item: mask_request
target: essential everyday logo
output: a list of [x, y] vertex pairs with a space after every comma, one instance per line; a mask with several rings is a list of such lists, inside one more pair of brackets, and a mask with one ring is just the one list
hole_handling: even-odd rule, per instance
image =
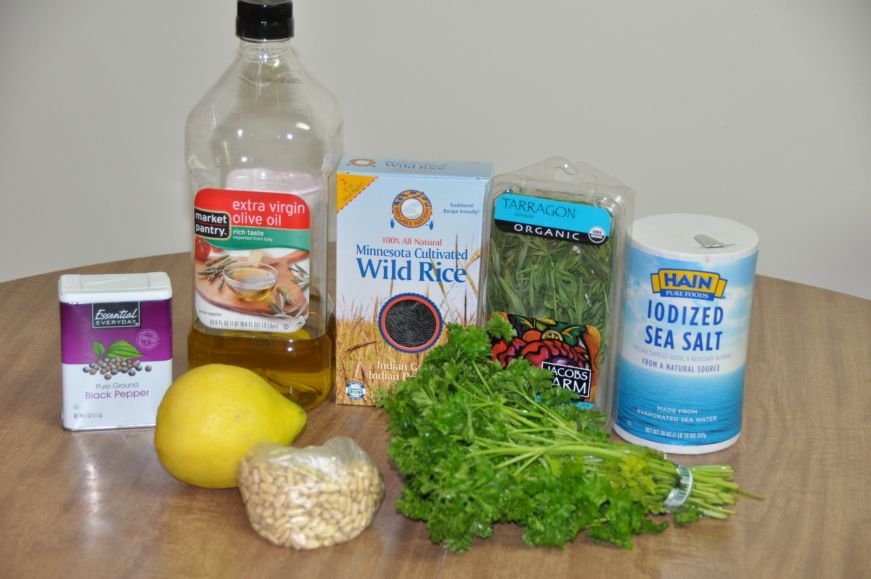
[[716, 298], [723, 299], [727, 281], [716, 273], [693, 270], [671, 269], [661, 269], [656, 273], [651, 275], [651, 287], [653, 292], [663, 297], [669, 297], [699, 299], [712, 301]]
[[140, 327], [141, 323], [140, 310], [140, 302], [112, 302], [108, 303], [96, 303], [92, 304], [91, 313], [91, 328], [96, 329], [119, 328], [133, 328]]

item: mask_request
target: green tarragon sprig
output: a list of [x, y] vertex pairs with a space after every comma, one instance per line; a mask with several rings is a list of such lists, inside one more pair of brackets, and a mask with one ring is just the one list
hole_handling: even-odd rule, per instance
[[[569, 391], [551, 387], [552, 375], [518, 358], [504, 369], [491, 358], [490, 339], [483, 330], [451, 325], [448, 342], [429, 353], [416, 376], [398, 382], [394, 391], [380, 391], [379, 404], [389, 414], [389, 457], [404, 478], [403, 493], [395, 508], [406, 517], [426, 522], [431, 539], [455, 551], [467, 550], [474, 539], [491, 537], [495, 523], [513, 523], [523, 527], [523, 540], [530, 545], [562, 547], [583, 531], [593, 541], [605, 541], [630, 549], [634, 534], [660, 532], [669, 524], [659, 516], [668, 512], [663, 502], [679, 483], [676, 465], [654, 450], [609, 440], [602, 428], [604, 417], [599, 411], [581, 410], [571, 404]], [[744, 494], [733, 480], [730, 466], [692, 466], [693, 484], [689, 499], [673, 515], [676, 524], [690, 523], [702, 516], [726, 519], [738, 494]], [[493, 317], [487, 331], [503, 336], [512, 329], [504, 319]]]

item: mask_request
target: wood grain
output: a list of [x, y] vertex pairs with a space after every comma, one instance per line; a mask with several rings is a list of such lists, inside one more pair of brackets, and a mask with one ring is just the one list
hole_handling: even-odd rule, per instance
[[[385, 417], [379, 409], [324, 404], [310, 413], [309, 424], [297, 443], [316, 444], [338, 434], [354, 437], [380, 466], [387, 486], [387, 497], [371, 528], [350, 543], [312, 552], [298, 552], [271, 546], [250, 528], [237, 490], [207, 491], [177, 482], [161, 468], [154, 453], [151, 429], [68, 433], [60, 425], [61, 406], [57, 274], [47, 274], [0, 284], [0, 409], [0, 577], [431, 577], [446, 578], [549, 577], [871, 577], [869, 488], [871, 484], [871, 301], [764, 277], [757, 277], [746, 384], [742, 438], [733, 447], [709, 456], [676, 458], [688, 463], [725, 462], [734, 465], [739, 483], [765, 500], [740, 500], [735, 517], [726, 522], [709, 521], [637, 539], [634, 550], [626, 551], [581, 539], [561, 550], [525, 547], [516, 528], [503, 525], [490, 540], [476, 542], [467, 554], [449, 553], [429, 542], [424, 525], [398, 516], [393, 508], [402, 484], [386, 457]], [[185, 370], [185, 340], [191, 309], [191, 260], [187, 254], [173, 254], [70, 270], [81, 273], [168, 271], [174, 284], [175, 375]]]

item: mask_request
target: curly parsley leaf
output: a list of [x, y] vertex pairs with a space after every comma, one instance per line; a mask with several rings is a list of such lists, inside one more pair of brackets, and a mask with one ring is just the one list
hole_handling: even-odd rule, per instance
[[[495, 523], [512, 523], [523, 527], [523, 540], [530, 545], [562, 547], [583, 532], [591, 539], [630, 549], [634, 534], [661, 532], [667, 525], [656, 517], [666, 513], [663, 502], [678, 480], [675, 465], [651, 449], [609, 441], [601, 412], [577, 409], [567, 390], [551, 387], [551, 372], [533, 367], [524, 359], [513, 360], [504, 370], [491, 356], [489, 336], [481, 329], [451, 325], [448, 342], [434, 349], [425, 359], [416, 376], [398, 382], [393, 391], [379, 391], [378, 401], [389, 417], [389, 457], [404, 478], [402, 495], [395, 509], [412, 520], [425, 521], [431, 540], [457, 552], [468, 549], [475, 540], [491, 537]], [[691, 468], [696, 480], [686, 507], [674, 513], [675, 524], [689, 524], [703, 515], [723, 519], [733, 513], [726, 508], [741, 491], [731, 480], [731, 468], [717, 465]], [[505, 338], [511, 326], [494, 317], [487, 326], [492, 335]]]

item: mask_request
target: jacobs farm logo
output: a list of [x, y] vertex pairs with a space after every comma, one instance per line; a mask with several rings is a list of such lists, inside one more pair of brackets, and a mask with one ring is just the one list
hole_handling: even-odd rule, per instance
[[433, 226], [431, 221], [432, 213], [432, 204], [428, 197], [421, 191], [413, 190], [405, 190], [398, 194], [394, 199], [392, 203], [392, 210], [393, 218], [390, 224], [391, 228], [397, 223], [408, 228], [418, 228], [428, 223], [431, 230]]
[[727, 282], [728, 281], [716, 273], [692, 270], [672, 269], [661, 269], [656, 273], [651, 275], [651, 281], [652, 291], [663, 297], [688, 298], [712, 301], [716, 298], [723, 298]]

